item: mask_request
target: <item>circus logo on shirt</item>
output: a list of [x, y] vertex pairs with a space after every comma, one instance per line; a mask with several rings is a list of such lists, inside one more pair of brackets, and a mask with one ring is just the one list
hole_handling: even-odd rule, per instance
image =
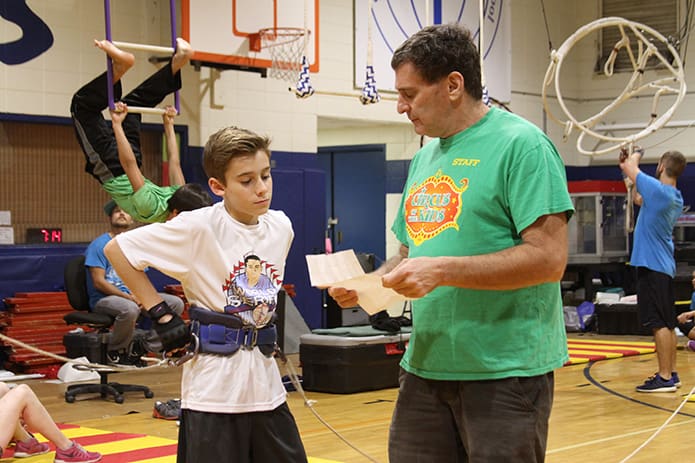
[[439, 171], [436, 174], [413, 186], [408, 190], [405, 205], [405, 216], [407, 233], [413, 241], [416, 246], [449, 228], [458, 229], [457, 220], [461, 210], [461, 195], [468, 187], [468, 178], [463, 178], [457, 184], [448, 176]]
[[233, 314], [241, 319], [245, 325], [253, 325], [257, 327], [262, 327], [272, 321], [277, 301], [277, 294], [282, 284], [280, 274], [274, 266], [254, 254], [247, 254], [243, 260], [237, 263], [223, 285], [226, 298], [225, 313]]

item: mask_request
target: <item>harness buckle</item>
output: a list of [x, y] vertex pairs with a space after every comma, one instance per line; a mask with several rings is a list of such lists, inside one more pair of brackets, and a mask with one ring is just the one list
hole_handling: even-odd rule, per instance
[[187, 346], [185, 354], [179, 357], [173, 358], [166, 358], [166, 352], [162, 354], [167, 362], [171, 366], [178, 367], [190, 360], [198, 354], [200, 346], [199, 338], [195, 333], [191, 333], [191, 341]]
[[252, 350], [257, 345], [258, 335], [258, 330], [254, 328], [244, 328], [240, 330], [243, 333], [242, 338], [242, 342], [238, 343], [242, 347], [247, 350]]

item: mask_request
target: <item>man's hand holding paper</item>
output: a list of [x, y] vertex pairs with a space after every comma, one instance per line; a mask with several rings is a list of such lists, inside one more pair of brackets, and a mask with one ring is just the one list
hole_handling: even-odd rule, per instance
[[330, 294], [342, 308], [359, 305], [370, 315], [378, 312], [397, 302], [407, 300], [404, 296], [400, 295], [390, 288], [383, 287], [380, 275], [373, 273], [365, 274], [353, 250], [348, 250], [330, 254], [307, 255], [306, 258], [312, 286], [323, 288], [331, 288]]

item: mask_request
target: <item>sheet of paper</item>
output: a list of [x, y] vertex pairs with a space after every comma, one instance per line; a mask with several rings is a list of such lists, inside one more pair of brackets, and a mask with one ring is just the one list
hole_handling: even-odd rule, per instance
[[319, 288], [336, 287], [342, 287], [357, 292], [360, 306], [370, 315], [378, 312], [397, 302], [406, 301], [405, 297], [388, 288], [384, 288], [381, 283], [381, 277], [373, 274], [365, 274], [353, 250], [348, 250], [330, 254], [306, 255], [311, 285]]
[[320, 288], [331, 286], [336, 282], [351, 279], [365, 274], [353, 250], [346, 250], [330, 254], [324, 254], [306, 255], [306, 259], [309, 271], [310, 279], [312, 286]]

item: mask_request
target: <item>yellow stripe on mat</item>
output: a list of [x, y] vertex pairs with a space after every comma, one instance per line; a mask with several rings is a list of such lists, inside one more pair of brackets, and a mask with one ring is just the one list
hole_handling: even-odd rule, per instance
[[568, 338], [568, 343], [583, 344], [594, 344], [612, 346], [637, 346], [654, 347], [654, 342], [636, 341], [614, 341], [604, 340], [584, 339]]
[[566, 365], [578, 364], [607, 359], [651, 353], [655, 352], [655, 346], [654, 342], [624, 341], [586, 340], [568, 339], [568, 348], [570, 359]]

